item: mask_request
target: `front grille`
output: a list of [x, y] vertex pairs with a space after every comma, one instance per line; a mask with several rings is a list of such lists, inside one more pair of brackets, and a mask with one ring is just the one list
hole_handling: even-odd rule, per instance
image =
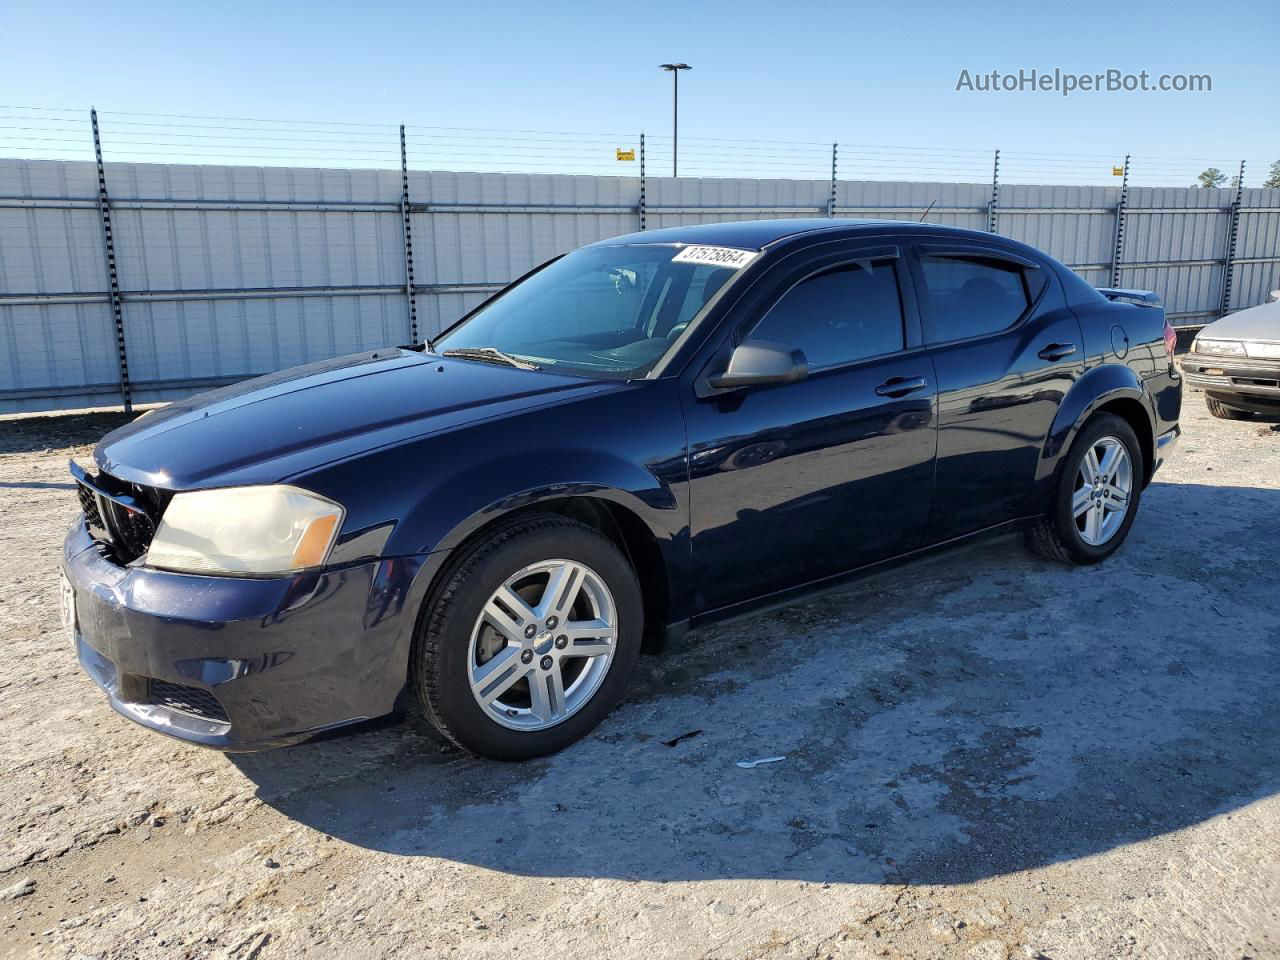
[[92, 477], [72, 462], [72, 473], [77, 485], [78, 498], [90, 535], [108, 548], [114, 559], [121, 563], [128, 563], [146, 553], [155, 534], [157, 521], [163, 506], [163, 491], [121, 481], [104, 473]]
[[155, 526], [150, 517], [142, 511], [127, 508], [114, 501], [108, 501], [107, 506], [109, 518], [105, 518], [109, 527], [116, 536], [119, 551], [123, 557], [128, 557], [125, 562], [145, 554], [155, 534]]
[[78, 498], [88, 526], [92, 529], [104, 530], [104, 522], [97, 505], [96, 499], [92, 491], [85, 484], [77, 483]]
[[162, 706], [207, 720], [223, 723], [229, 723], [229, 718], [224, 708], [213, 694], [203, 689], [163, 680], [154, 679], [150, 680], [150, 702], [155, 705]]

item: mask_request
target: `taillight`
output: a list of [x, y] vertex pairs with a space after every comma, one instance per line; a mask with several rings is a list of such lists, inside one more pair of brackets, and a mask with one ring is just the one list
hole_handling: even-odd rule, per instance
[[1174, 360], [1177, 343], [1177, 333], [1170, 322], [1166, 317], [1164, 327], [1164, 339], [1169, 359], [1171, 363]]

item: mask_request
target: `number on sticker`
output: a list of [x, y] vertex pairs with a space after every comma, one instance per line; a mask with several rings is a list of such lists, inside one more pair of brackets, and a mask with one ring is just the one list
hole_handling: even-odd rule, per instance
[[731, 248], [704, 246], [689, 246], [680, 251], [672, 260], [677, 263], [693, 263], [727, 267], [734, 269], [740, 269], [746, 266], [757, 256], [756, 252]]

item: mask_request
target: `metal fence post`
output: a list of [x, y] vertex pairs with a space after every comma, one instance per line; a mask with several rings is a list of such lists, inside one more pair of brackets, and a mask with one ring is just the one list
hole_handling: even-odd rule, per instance
[[994, 153], [993, 170], [992, 193], [988, 208], [988, 232], [996, 233], [998, 224], [999, 174], [999, 164], [1000, 150], [996, 149]]
[[1126, 154], [1124, 162], [1121, 189], [1116, 211], [1116, 215], [1110, 283], [1112, 287], [1118, 287], [1120, 283], [1120, 265], [1123, 257], [1125, 219], [1127, 200], [1127, 185], [1130, 168], [1130, 155]]
[[120, 390], [124, 411], [132, 413], [132, 396], [127, 357], [120, 288], [116, 258], [109, 196], [106, 185], [102, 151], [96, 108], [91, 108], [90, 115], [98, 180], [97, 206], [100, 214], [109, 287], [108, 294], [115, 326], [120, 382]]
[[410, 344], [418, 344], [418, 330], [412, 238], [411, 213], [409, 191], [405, 127], [402, 123], [399, 128], [402, 182], [401, 208], [403, 229], [403, 243], [406, 281], [405, 288], [408, 303]]
[[833, 218], [835, 210], [837, 187], [837, 169], [838, 143], [832, 143], [832, 155], [830, 189], [830, 193], [827, 206], [827, 218]]
[[1231, 205], [1227, 252], [1225, 257], [1219, 317], [1225, 316], [1230, 307], [1233, 280], [1234, 264], [1237, 250], [1238, 232], [1245, 168], [1245, 160], [1240, 163], [1239, 173], [1236, 183], [1236, 192]]
[[645, 155], [645, 135], [643, 130], [640, 134], [639, 148], [640, 152], [640, 185], [638, 210], [639, 214], [639, 228], [642, 232], [646, 230], [646, 178]]

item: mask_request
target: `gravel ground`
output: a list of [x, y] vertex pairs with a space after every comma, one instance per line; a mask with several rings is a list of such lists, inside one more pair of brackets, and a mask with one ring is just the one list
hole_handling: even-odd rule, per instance
[[[62, 958], [541, 957], [866, 958], [1280, 957], [1280, 573], [1280, 423], [1211, 421], [1198, 394], [1187, 396], [1182, 450], [1148, 490], [1128, 544], [1102, 567], [1072, 570], [1033, 559], [1013, 538], [972, 547], [770, 615], [705, 633], [680, 652], [643, 661], [630, 700], [585, 741], [555, 757], [519, 765], [496, 765], [443, 750], [413, 720], [268, 754], [227, 757], [155, 736], [116, 716], [74, 662], [59, 625], [54, 572], [64, 531], [76, 511], [64, 463], [123, 418], [105, 414], [0, 422], [0, 634], [8, 661], [0, 685], [0, 954]], [[744, 771], [734, 762], [773, 754], [786, 760]]]

